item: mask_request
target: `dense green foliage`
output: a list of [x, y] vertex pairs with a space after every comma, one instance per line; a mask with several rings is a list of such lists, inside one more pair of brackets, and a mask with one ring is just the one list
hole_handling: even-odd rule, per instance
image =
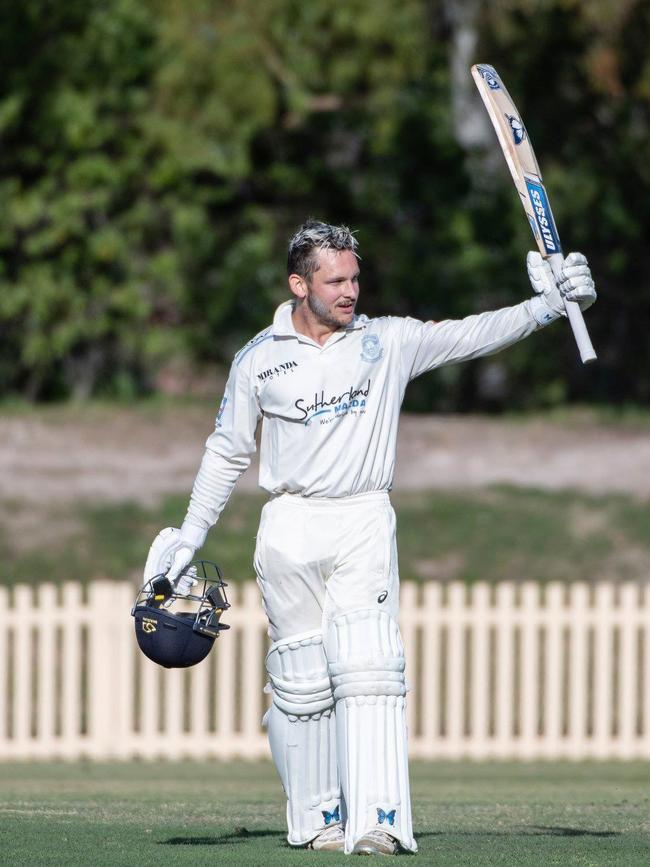
[[[275, 769], [268, 762], [211, 762], [11, 763], [3, 767], [0, 801], [3, 817], [3, 857], [13, 867], [42, 865], [138, 867], [235, 865], [239, 867], [281, 867], [349, 865], [350, 856], [292, 849], [285, 843], [285, 801]], [[446, 867], [547, 867], [551, 865], [602, 867], [646, 867], [650, 842], [648, 819], [650, 764], [638, 762], [610, 763], [414, 762], [410, 766], [414, 813], [414, 831], [420, 847], [416, 864], [434, 864]]]
[[[650, 222], [650, 64], [646, 49], [650, 28], [650, 7], [642, 0], [509, 0], [497, 4], [435, 0], [348, 0], [343, 4], [281, 0], [65, 0], [2, 0], [0, 111], [0, 392], [37, 399], [98, 393], [125, 396], [151, 388], [157, 368], [172, 356], [225, 363], [240, 343], [265, 324], [284, 295], [284, 250], [287, 236], [309, 214], [356, 227], [363, 251], [363, 310], [443, 319], [518, 301], [529, 293], [522, 260], [532, 241], [501, 157], [487, 162], [481, 148], [462, 145], [452, 107], [456, 14], [473, 10], [470, 26], [479, 38], [474, 59], [494, 62], [518, 102], [539, 156], [565, 245], [588, 253], [601, 295], [588, 320], [601, 358], [597, 368], [581, 369], [568, 328], [557, 326], [501, 356], [498, 370], [489, 359], [422, 379], [411, 391], [412, 406], [455, 408], [558, 403], [566, 399], [646, 401], [650, 396], [650, 350], [644, 336], [650, 313], [650, 256], [644, 244]], [[476, 96], [473, 111], [484, 112]]]

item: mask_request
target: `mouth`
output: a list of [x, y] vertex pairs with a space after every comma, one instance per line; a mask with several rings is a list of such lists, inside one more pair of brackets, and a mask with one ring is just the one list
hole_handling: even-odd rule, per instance
[[344, 313], [353, 313], [355, 308], [355, 302], [350, 302], [348, 303], [341, 303], [336, 306], [340, 309]]

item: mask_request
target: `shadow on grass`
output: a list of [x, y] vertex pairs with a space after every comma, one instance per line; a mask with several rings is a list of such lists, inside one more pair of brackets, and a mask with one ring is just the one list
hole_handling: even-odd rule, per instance
[[592, 830], [558, 826], [524, 826], [533, 830], [524, 832], [536, 836], [543, 836], [547, 835], [552, 836], [581, 837], [585, 836], [589, 837], [606, 838], [619, 836], [622, 832], [608, 831], [596, 831]]
[[[583, 837], [608, 838], [620, 836], [621, 832], [609, 831], [600, 831], [558, 826], [521, 826], [510, 831], [492, 831], [488, 830], [464, 831], [434, 831], [417, 833], [416, 837], [420, 839], [433, 837], [456, 836], [478, 837], [482, 836], [495, 837], [534, 836]], [[233, 831], [217, 836], [173, 837], [159, 842], [159, 845], [211, 846], [230, 845], [241, 843], [252, 839], [268, 837], [277, 837], [279, 845], [286, 846], [282, 831], [267, 829], [250, 831], [245, 828], [237, 828]]]
[[159, 845], [213, 846], [226, 845], [231, 845], [253, 839], [274, 836], [283, 841], [281, 831], [267, 829], [250, 831], [245, 828], [237, 828], [233, 831], [217, 836], [177, 837], [172, 837], [167, 840], [159, 841]]
[[467, 831], [457, 830], [451, 831], [415, 832], [416, 839], [445, 836], [465, 836], [469, 837], [484, 836], [494, 837], [523, 836], [548, 836], [608, 838], [620, 836], [622, 832], [612, 831], [598, 831], [558, 826], [521, 826], [517, 829], [500, 831], [483, 830]]

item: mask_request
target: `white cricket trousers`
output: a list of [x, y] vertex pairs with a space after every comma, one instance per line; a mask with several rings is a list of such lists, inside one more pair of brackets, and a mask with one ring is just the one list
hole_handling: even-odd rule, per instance
[[345, 826], [344, 851], [350, 854], [365, 833], [377, 828], [394, 836], [406, 850], [416, 851], [417, 845], [413, 838], [408, 773], [403, 649], [397, 624], [399, 584], [395, 536], [395, 515], [386, 492], [375, 492], [342, 499], [312, 499], [283, 494], [264, 505], [256, 547], [255, 565], [273, 644], [266, 661], [273, 692], [273, 704], [267, 716], [272, 753], [287, 795], [288, 841], [295, 846], [307, 843], [334, 818]]
[[397, 620], [399, 609], [399, 582], [395, 530], [395, 514], [386, 492], [373, 492], [344, 498], [307, 498], [286, 494], [272, 499], [263, 506], [257, 540], [254, 563], [265, 611], [269, 621], [269, 636], [273, 642], [310, 630], [321, 629], [326, 635], [328, 622], [347, 612], [376, 608]]

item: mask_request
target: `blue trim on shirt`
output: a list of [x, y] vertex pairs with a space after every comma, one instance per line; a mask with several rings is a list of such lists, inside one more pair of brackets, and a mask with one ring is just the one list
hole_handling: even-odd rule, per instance
[[266, 340], [271, 339], [274, 337], [273, 333], [269, 333], [270, 327], [253, 339], [236, 354], [234, 358], [234, 363], [238, 366], [246, 354], [253, 349]]

